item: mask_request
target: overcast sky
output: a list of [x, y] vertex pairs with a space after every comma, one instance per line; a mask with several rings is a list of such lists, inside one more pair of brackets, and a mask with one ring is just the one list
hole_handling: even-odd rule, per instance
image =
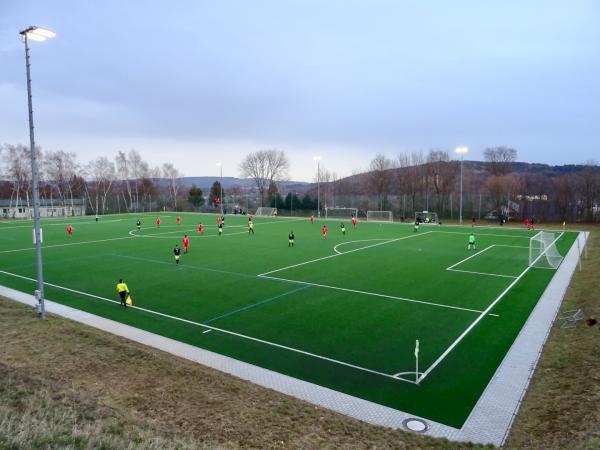
[[74, 151], [80, 162], [134, 148], [153, 166], [172, 161], [186, 176], [217, 174], [216, 161], [223, 161], [223, 175], [238, 176], [238, 164], [247, 152], [265, 148], [283, 149], [291, 159], [291, 179], [311, 181], [315, 172], [314, 155], [322, 155], [322, 166], [343, 175], [366, 168], [377, 152], [394, 158], [401, 152], [438, 148], [451, 150], [462, 144], [470, 148], [469, 159], [481, 159], [486, 146], [508, 145], [517, 149], [519, 160], [554, 164], [581, 163], [600, 156], [600, 0], [409, 1], [347, 0], [128, 1], [0, 0], [0, 143], [28, 143], [24, 49], [17, 32], [31, 24], [46, 26], [58, 32], [56, 39], [31, 45], [36, 140], [44, 149]]

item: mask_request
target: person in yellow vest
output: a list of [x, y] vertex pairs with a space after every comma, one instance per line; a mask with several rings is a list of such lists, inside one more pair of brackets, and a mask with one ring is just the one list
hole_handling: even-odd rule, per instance
[[119, 293], [121, 305], [126, 308], [127, 306], [126, 300], [128, 296], [130, 293], [128, 287], [126, 283], [124, 283], [122, 279], [119, 279], [119, 281], [116, 286], [117, 292]]

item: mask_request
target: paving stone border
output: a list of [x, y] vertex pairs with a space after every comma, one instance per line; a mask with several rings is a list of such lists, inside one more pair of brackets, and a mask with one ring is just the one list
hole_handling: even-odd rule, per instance
[[[111, 320], [47, 300], [46, 305], [47, 312], [61, 316], [210, 367], [254, 383], [372, 424], [392, 428], [407, 429], [406, 424], [424, 423], [426, 428], [418, 433], [451, 440], [472, 442], [500, 446], [505, 440], [522, 401], [563, 298], [579, 260], [579, 253], [585, 246], [589, 233], [583, 232], [578, 234], [579, 248], [573, 245], [551, 281], [461, 430], [451, 427], [285, 375]], [[32, 295], [0, 286], [0, 295], [34, 307], [37, 302]]]

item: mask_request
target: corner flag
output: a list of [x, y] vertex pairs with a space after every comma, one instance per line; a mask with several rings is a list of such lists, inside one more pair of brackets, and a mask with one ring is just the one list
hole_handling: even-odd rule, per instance
[[415, 351], [414, 353], [416, 358], [418, 358], [419, 350], [419, 341], [417, 338], [415, 347]]

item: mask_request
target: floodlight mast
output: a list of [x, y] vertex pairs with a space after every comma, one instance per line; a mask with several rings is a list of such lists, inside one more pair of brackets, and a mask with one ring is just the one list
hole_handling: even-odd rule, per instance
[[462, 226], [463, 215], [462, 217], [463, 203], [463, 156], [468, 152], [468, 148], [464, 146], [456, 148], [456, 153], [460, 154], [461, 158], [460, 171], [460, 197], [459, 218], [459, 222]]
[[317, 198], [317, 205], [318, 213], [317, 217], [319, 218], [321, 217], [320, 202], [320, 164], [321, 156], [314, 156], [312, 160], [317, 161], [317, 185], [318, 189]]
[[33, 118], [32, 95], [30, 70], [29, 39], [41, 42], [53, 37], [56, 35], [53, 31], [36, 26], [32, 26], [20, 32], [23, 37], [25, 48], [26, 71], [28, 98], [28, 109], [30, 140], [30, 148], [32, 175], [32, 191], [34, 211], [34, 232], [36, 263], [37, 287], [35, 294], [38, 304], [38, 308], [39, 317], [45, 319], [44, 287], [42, 258], [41, 237], [40, 214], [40, 203], [39, 196], [37, 159], [35, 149], [35, 144]]

